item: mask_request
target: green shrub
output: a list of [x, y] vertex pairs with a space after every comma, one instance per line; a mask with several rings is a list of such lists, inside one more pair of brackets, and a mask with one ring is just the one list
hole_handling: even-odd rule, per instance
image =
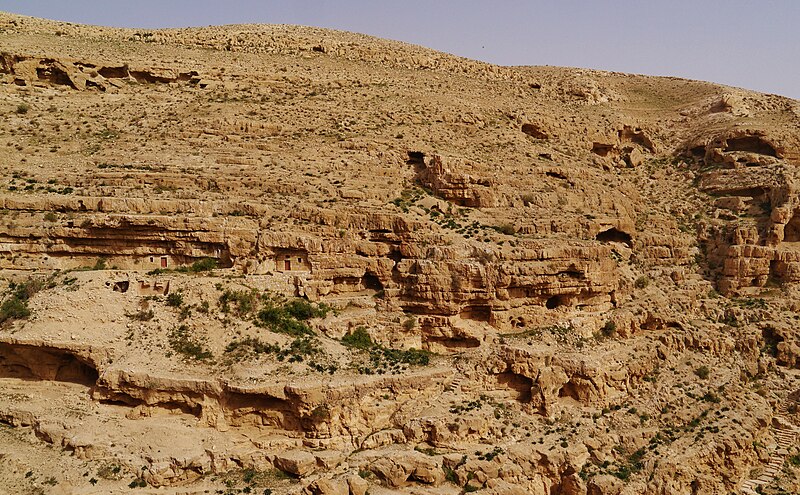
[[603, 336], [606, 337], [611, 337], [616, 334], [616, 323], [610, 320], [605, 323], [601, 330]]
[[29, 113], [30, 107], [28, 104], [24, 103], [20, 103], [16, 108], [15, 113], [21, 115]]
[[54, 212], [47, 212], [44, 216], [44, 220], [48, 222], [53, 222], [57, 221], [58, 217], [57, 216]]
[[28, 301], [32, 296], [45, 287], [45, 282], [35, 279], [31, 279], [19, 284], [12, 282], [9, 285], [10, 293], [0, 306], [0, 324], [18, 319], [23, 319], [29, 317], [31, 313], [27, 305]]
[[27, 318], [31, 314], [26, 302], [15, 297], [11, 297], [3, 302], [0, 306], [0, 324], [10, 321]]
[[298, 320], [304, 321], [313, 318], [323, 318], [328, 314], [329, 309], [325, 304], [315, 305], [303, 299], [294, 299], [283, 306], [284, 311], [290, 316]]
[[346, 346], [361, 349], [370, 349], [374, 344], [367, 330], [363, 326], [359, 326], [352, 332], [344, 336], [340, 341]]
[[205, 360], [213, 358], [213, 354], [202, 343], [194, 339], [190, 334], [190, 329], [185, 325], [181, 325], [171, 331], [168, 338], [171, 348], [176, 352], [185, 356], [198, 360]]
[[640, 276], [635, 280], [634, 285], [637, 289], [642, 289], [646, 288], [649, 284], [650, 283], [650, 279], [646, 276]]
[[330, 309], [324, 305], [315, 305], [302, 299], [295, 299], [287, 303], [280, 304], [273, 300], [267, 301], [263, 308], [256, 314], [256, 324], [269, 329], [277, 333], [281, 333], [297, 337], [310, 335], [314, 334], [313, 330], [304, 322], [310, 318], [324, 317]]
[[196, 261], [189, 266], [185, 266], [179, 267], [176, 271], [184, 273], [197, 273], [202, 272], [211, 271], [217, 268], [218, 264], [217, 260], [213, 258], [203, 258], [203, 259]]
[[463, 490], [464, 493], [469, 493], [478, 491], [480, 488], [479, 486], [468, 483], [464, 485]]
[[365, 351], [369, 354], [370, 366], [362, 366], [357, 369], [361, 374], [373, 374], [373, 369], [379, 373], [384, 373], [388, 369], [392, 368], [396, 370], [402, 364], [420, 366], [429, 365], [431, 352], [412, 348], [407, 350], [388, 348], [374, 342], [365, 327], [358, 327], [352, 332], [344, 336], [341, 341], [344, 346]]
[[231, 312], [232, 306], [235, 306], [235, 313], [240, 317], [246, 317], [255, 311], [258, 305], [259, 299], [257, 290], [241, 290], [239, 291], [226, 289], [220, 297], [219, 302], [222, 312], [227, 314]]
[[266, 343], [258, 338], [251, 337], [247, 337], [241, 340], [235, 340], [228, 344], [224, 352], [229, 354], [234, 353], [242, 353], [248, 350], [255, 354], [277, 353], [280, 351], [280, 347], [276, 345]]
[[173, 307], [179, 307], [184, 303], [183, 295], [179, 292], [173, 292], [167, 295], [166, 302], [167, 305]]

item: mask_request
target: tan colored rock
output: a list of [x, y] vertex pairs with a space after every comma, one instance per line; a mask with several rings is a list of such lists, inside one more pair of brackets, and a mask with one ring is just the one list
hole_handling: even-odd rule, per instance
[[298, 476], [304, 476], [312, 472], [316, 467], [316, 458], [310, 453], [303, 451], [291, 451], [277, 455], [274, 461], [276, 468], [291, 474]]

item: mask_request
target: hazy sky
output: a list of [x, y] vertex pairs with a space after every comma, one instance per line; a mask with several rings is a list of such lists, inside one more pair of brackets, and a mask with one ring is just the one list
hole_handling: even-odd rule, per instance
[[800, 0], [485, 0], [371, 0], [124, 0], [0, 0], [0, 10], [73, 22], [126, 27], [158, 28], [240, 23], [283, 23], [308, 25], [347, 30], [414, 43], [463, 56], [504, 65], [551, 65], [583, 67], [658, 75], [671, 75], [711, 81], [800, 98]]

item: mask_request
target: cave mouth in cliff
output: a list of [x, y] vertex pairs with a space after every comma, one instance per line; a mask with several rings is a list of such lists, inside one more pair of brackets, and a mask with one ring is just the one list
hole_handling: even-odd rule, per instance
[[769, 142], [758, 136], [744, 136], [746, 137], [732, 138], [728, 139], [726, 142], [725, 152], [735, 152], [733, 151], [747, 152], [774, 157], [777, 157], [777, 151]]
[[533, 380], [521, 374], [515, 373], [511, 371], [506, 371], [495, 375], [497, 387], [501, 390], [509, 391], [512, 398], [520, 402], [526, 403], [531, 401], [532, 395]]
[[784, 242], [800, 242], [800, 211], [794, 213], [794, 214], [784, 228]]
[[544, 306], [548, 309], [557, 309], [557, 308], [570, 305], [570, 300], [569, 296], [565, 295], [557, 295], [550, 297], [546, 301]]
[[113, 284], [113, 291], [117, 292], [126, 293], [129, 289], [130, 285], [130, 281], [125, 280], [127, 281], [118, 281]]
[[42, 68], [42, 67], [36, 69], [38, 79], [47, 81], [55, 85], [63, 85], [68, 86], [74, 89], [77, 89], [67, 73], [54, 65]]
[[19, 344], [0, 344], [0, 378], [14, 378], [28, 380], [44, 380], [76, 383], [88, 386], [94, 386], [99, 378], [99, 373], [92, 365], [66, 350], [39, 346]]
[[704, 158], [706, 154], [706, 147], [704, 146], [696, 146], [689, 149], [689, 153], [693, 158], [698, 160]]
[[627, 245], [629, 248], [632, 247], [632, 236], [625, 232], [613, 227], [606, 230], [599, 232], [596, 236], [596, 240], [603, 242], [608, 242], [621, 243]]
[[130, 76], [140, 83], [154, 84], [155, 83], [169, 83], [175, 81], [175, 78], [159, 76], [147, 71], [129, 71]]
[[378, 277], [374, 274], [368, 272], [363, 275], [361, 279], [362, 286], [367, 290], [378, 291], [378, 292], [384, 290], [384, 286]]
[[426, 168], [425, 161], [425, 153], [418, 151], [408, 151], [407, 153], [408, 159], [406, 163], [409, 165], [413, 166], [416, 173], [419, 173]]
[[778, 353], [778, 344], [784, 341], [783, 337], [779, 335], [774, 327], [767, 325], [762, 330], [762, 336], [764, 343], [764, 348], [766, 352], [773, 357], [777, 357]]
[[461, 310], [460, 315], [461, 318], [475, 321], [488, 322], [491, 320], [492, 314], [491, 306], [485, 305], [474, 305], [465, 307]]
[[462, 336], [458, 337], [426, 337], [424, 341], [428, 350], [435, 352], [442, 350], [447, 351], [469, 349], [480, 347], [481, 343], [477, 338], [469, 336]]

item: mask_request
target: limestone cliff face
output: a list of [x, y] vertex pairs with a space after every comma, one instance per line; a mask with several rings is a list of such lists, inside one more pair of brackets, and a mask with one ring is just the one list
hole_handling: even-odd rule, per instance
[[[800, 275], [800, 220], [798, 104], [792, 100], [701, 82], [552, 67], [498, 67], [368, 36], [293, 26], [234, 26], [148, 31], [82, 26], [0, 13], [0, 290], [0, 422], [27, 429], [60, 449], [45, 449], [1, 428], [0, 450], [0, 484], [24, 493], [46, 490], [41, 465], [65, 466], [55, 482], [112, 494], [145, 483], [169, 490], [225, 491], [362, 495], [375, 485], [405, 491], [587, 495], [693, 493], [722, 494], [773, 482], [788, 494], [800, 490], [800, 471], [787, 463], [782, 479], [774, 476], [797, 439], [794, 369], [800, 366], [800, 335], [795, 328]], [[277, 468], [302, 483], [270, 478]]]

